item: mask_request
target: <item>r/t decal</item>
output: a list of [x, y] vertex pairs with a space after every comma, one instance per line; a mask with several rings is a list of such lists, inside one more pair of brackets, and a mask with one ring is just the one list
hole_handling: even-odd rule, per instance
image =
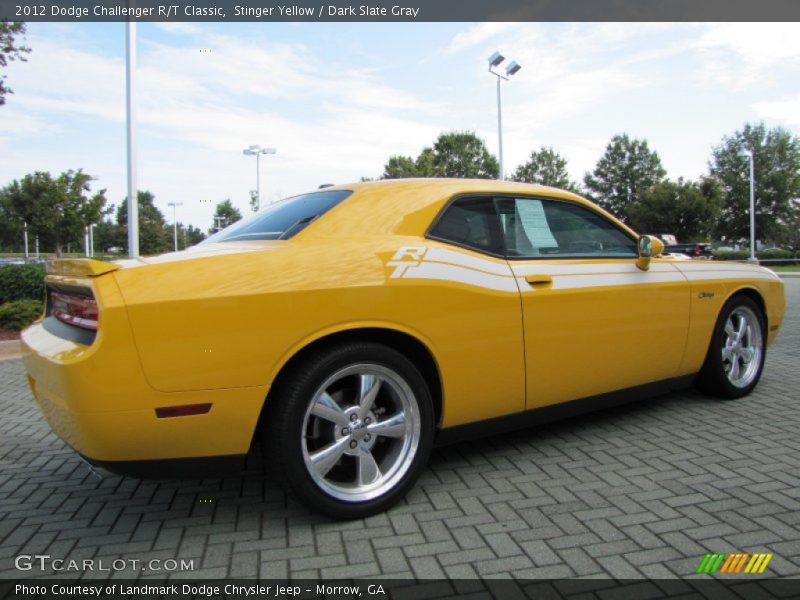
[[390, 278], [401, 278], [406, 271], [411, 267], [417, 267], [423, 259], [428, 247], [417, 247], [405, 246], [398, 249], [390, 261], [387, 262], [386, 265], [394, 268]]

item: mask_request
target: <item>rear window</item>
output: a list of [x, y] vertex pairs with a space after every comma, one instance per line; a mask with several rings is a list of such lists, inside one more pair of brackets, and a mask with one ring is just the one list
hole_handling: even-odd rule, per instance
[[353, 191], [345, 190], [333, 190], [335, 191], [317, 192], [288, 198], [270, 205], [260, 211], [229, 226], [206, 239], [203, 243], [232, 241], [288, 239], [295, 235], [316, 219], [351, 195]]

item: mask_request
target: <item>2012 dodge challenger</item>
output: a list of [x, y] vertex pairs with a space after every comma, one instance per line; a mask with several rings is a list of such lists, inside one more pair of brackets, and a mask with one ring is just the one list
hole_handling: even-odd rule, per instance
[[58, 260], [48, 263], [46, 314], [23, 333], [24, 360], [33, 394], [53, 429], [89, 462], [117, 473], [149, 477], [195, 476], [230, 471], [244, 460], [254, 440], [262, 443], [266, 461], [294, 494], [315, 509], [338, 518], [354, 518], [383, 510], [402, 498], [422, 470], [434, 443], [543, 421], [695, 383], [704, 392], [724, 398], [744, 397], [758, 384], [767, 347], [777, 336], [786, 307], [782, 282], [773, 272], [754, 265], [693, 260], [664, 254], [659, 239], [639, 235], [595, 205], [571, 193], [545, 187], [493, 181], [440, 179], [389, 181], [330, 187], [275, 203], [182, 252], [107, 263], [91, 260]]

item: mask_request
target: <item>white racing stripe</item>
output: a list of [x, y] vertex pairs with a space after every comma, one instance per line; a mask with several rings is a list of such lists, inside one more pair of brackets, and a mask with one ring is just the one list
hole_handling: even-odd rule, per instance
[[425, 262], [429, 261], [433, 262], [457, 265], [498, 275], [505, 276], [510, 276], [509, 266], [505, 261], [501, 262], [497, 262], [477, 257], [454, 251], [438, 248], [430, 248], [425, 254], [424, 258]]
[[709, 280], [730, 279], [748, 279], [771, 280], [779, 279], [780, 278], [770, 272], [744, 271], [695, 271], [691, 272], [684, 272], [684, 276], [691, 281]]
[[456, 265], [424, 261], [418, 265], [410, 267], [403, 273], [402, 278], [407, 279], [422, 279], [451, 281], [498, 291], [518, 293], [518, 288], [515, 280], [512, 276], [509, 269], [508, 276], [491, 274]]
[[[665, 272], [657, 273], [642, 272], [636, 273], [583, 275], [577, 276], [554, 276], [552, 287], [545, 289], [575, 289], [599, 287], [630, 285], [639, 285], [675, 282], [686, 282], [684, 276], [677, 272]], [[519, 280], [521, 290], [526, 291], [526, 286], [533, 291], [537, 291], [527, 283], [522, 276]]]
[[[628, 263], [609, 263], [601, 262], [593, 264], [588, 263], [578, 264], [558, 265], [551, 262], [543, 262], [539, 264], [517, 264], [511, 263], [511, 268], [516, 276], [523, 277], [527, 275], [542, 274], [554, 276], [567, 276], [582, 275], [644, 273], [632, 261]], [[676, 269], [671, 264], [652, 264], [647, 273], [663, 272], [676, 273]]]
[[[519, 292], [530, 293], [547, 290], [560, 290], [631, 285], [644, 285], [693, 281], [739, 279], [771, 280], [777, 278], [775, 274], [758, 266], [729, 263], [694, 263], [683, 261], [672, 263], [652, 263], [649, 271], [642, 271], [632, 262], [608, 262], [573, 264], [554, 264], [550, 261], [521, 264], [511, 262], [506, 264], [457, 251], [440, 248], [403, 247], [388, 265], [396, 268], [392, 278], [437, 280], [448, 281], [504, 292]], [[529, 275], [547, 275], [553, 278], [552, 286], [537, 288], [530, 285], [524, 278]], [[402, 260], [407, 257], [417, 260]]]

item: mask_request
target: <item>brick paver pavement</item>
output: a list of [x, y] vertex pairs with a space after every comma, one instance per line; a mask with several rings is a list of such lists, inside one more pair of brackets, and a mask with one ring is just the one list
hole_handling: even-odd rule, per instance
[[[543, 427], [438, 450], [414, 490], [399, 507], [367, 520], [339, 523], [308, 512], [260, 474], [258, 456], [252, 457], [253, 467], [245, 477], [186, 482], [150, 482], [117, 477], [100, 480], [88, 473], [71, 449], [52, 434], [30, 398], [20, 360], [0, 361], [0, 578], [44, 576], [51, 571], [16, 571], [16, 556], [42, 554], [75, 561], [177, 559], [194, 560], [193, 577], [385, 577], [454, 578], [495, 577], [555, 578], [585, 576], [626, 578], [691, 576], [705, 552], [764, 551], [776, 553], [767, 570], [773, 575], [800, 576], [800, 279], [787, 279], [790, 308], [781, 337], [768, 354], [766, 371], [756, 392], [747, 399], [723, 403], [693, 392], [680, 393]], [[90, 573], [90, 577], [163, 577], [163, 573], [137, 570]]]

